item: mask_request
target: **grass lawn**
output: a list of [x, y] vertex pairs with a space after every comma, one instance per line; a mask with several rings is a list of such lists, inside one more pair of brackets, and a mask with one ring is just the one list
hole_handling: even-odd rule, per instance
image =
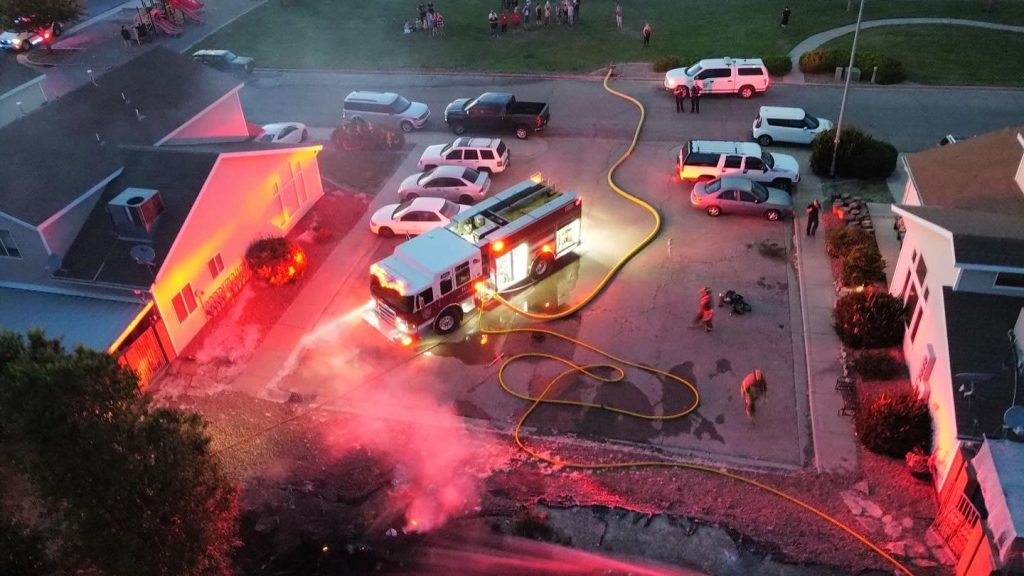
[[[862, 31], [858, 40], [858, 50], [870, 50], [890, 56], [902, 62], [909, 81], [924, 84], [989, 85], [1024, 87], [1024, 33], [1018, 33], [948, 25], [922, 25], [909, 27], [876, 28]], [[851, 35], [827, 43], [825, 47], [849, 50], [853, 40]], [[867, 77], [871, 71], [865, 71]]]
[[[260, 67], [378, 70], [443, 70], [526, 72], [572, 71], [591, 72], [613, 62], [650, 61], [667, 54], [687, 60], [716, 56], [753, 57], [787, 53], [795, 44], [814, 33], [856, 21], [856, 11], [846, 12], [846, 0], [620, 0], [624, 10], [624, 31], [615, 30], [613, 0], [581, 0], [581, 25], [540, 28], [491, 40], [487, 20], [488, 10], [499, 7], [499, 0], [437, 0], [434, 5], [445, 17], [446, 37], [434, 39], [423, 33], [401, 34], [403, 23], [415, 20], [417, 2], [352, 0], [296, 0], [293, 6], [283, 7], [279, 0], [270, 0], [200, 43], [202, 48], [227, 48], [241, 55], [253, 56]], [[865, 19], [900, 17], [962, 17], [1016, 24], [1024, 23], [1024, 0], [1001, 0], [995, 13], [983, 13], [984, 0], [867, 0]], [[643, 49], [639, 32], [647, 20], [653, 28], [651, 48]], [[787, 3], [793, 11], [788, 29], [778, 28], [779, 13]]]

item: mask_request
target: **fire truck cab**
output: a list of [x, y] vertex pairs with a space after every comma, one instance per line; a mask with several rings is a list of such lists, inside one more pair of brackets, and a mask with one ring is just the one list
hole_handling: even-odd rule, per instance
[[500, 293], [530, 278], [539, 279], [549, 274], [556, 260], [570, 253], [580, 244], [582, 203], [578, 194], [562, 192], [536, 178], [516, 185], [457, 215], [447, 226], [434, 229], [399, 245], [393, 254], [371, 266], [370, 290], [373, 299], [364, 314], [365, 319], [390, 339], [409, 344], [417, 337], [433, 331], [444, 336], [458, 329], [466, 315], [479, 305], [478, 293], [483, 289]]

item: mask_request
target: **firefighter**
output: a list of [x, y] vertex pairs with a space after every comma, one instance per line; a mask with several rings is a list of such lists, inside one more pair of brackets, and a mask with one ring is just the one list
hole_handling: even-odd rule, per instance
[[712, 293], [710, 287], [703, 287], [699, 293], [699, 304], [693, 322], [694, 326], [704, 321], [705, 311], [712, 308]]
[[747, 418], [753, 423], [756, 410], [756, 402], [767, 395], [767, 384], [762, 372], [760, 369], [756, 369], [744, 378], [741, 384], [741, 393], [744, 400]]

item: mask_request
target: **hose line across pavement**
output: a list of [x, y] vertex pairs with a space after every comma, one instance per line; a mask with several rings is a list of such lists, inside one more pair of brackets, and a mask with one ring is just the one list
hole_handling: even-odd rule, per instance
[[[531, 448], [522, 439], [522, 427], [532, 414], [542, 403], [598, 409], [636, 418], [659, 421], [679, 419], [691, 414], [699, 406], [700, 394], [696, 387], [685, 379], [657, 368], [623, 359], [587, 343], [547, 329], [533, 327], [511, 328], [487, 328], [481, 323], [480, 329], [483, 334], [500, 335], [526, 333], [557, 338], [605, 357], [609, 363], [579, 365], [568, 359], [547, 353], [531, 352], [514, 355], [504, 360], [498, 371], [499, 384], [508, 394], [531, 403], [516, 423], [513, 436], [517, 446], [526, 453], [542, 461], [565, 468], [594, 470], [648, 467], [667, 467], [699, 471], [727, 478], [772, 494], [816, 516], [848, 534], [882, 557], [904, 574], [913, 576], [912, 571], [890, 554], [849, 526], [826, 512], [790, 494], [755, 479], [721, 469], [693, 463], [652, 460], [613, 462], [585, 462], [559, 458]], [[663, 415], [645, 414], [601, 404], [547, 397], [550, 391], [566, 376], [582, 374], [602, 384], [613, 384], [625, 380], [623, 365], [674, 381], [692, 393], [693, 402], [673, 413]], [[629, 261], [654, 240], [662, 226], [661, 214], [652, 205], [618, 186], [614, 179], [614, 173], [635, 151], [646, 116], [645, 108], [637, 99], [610, 87], [609, 82], [613, 71], [610, 67], [603, 84], [606, 91], [635, 105], [640, 114], [630, 145], [607, 172], [607, 184], [620, 196], [649, 212], [654, 220], [649, 233], [613, 265], [594, 289], [579, 302], [562, 311], [552, 314], [530, 312], [514, 305], [497, 293], [492, 296], [501, 304], [529, 319], [544, 322], [565, 318], [577, 312], [594, 300]], [[567, 368], [551, 380], [537, 397], [514, 390], [505, 380], [505, 370], [513, 364], [525, 360], [548, 360], [563, 364]]]

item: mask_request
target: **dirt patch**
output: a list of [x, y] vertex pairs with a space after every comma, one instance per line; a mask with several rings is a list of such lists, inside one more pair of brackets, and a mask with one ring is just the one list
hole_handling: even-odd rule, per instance
[[335, 187], [365, 194], [375, 195], [394, 173], [412, 149], [412, 145], [407, 145], [403, 150], [395, 152], [387, 151], [342, 151], [329, 144], [324, 147], [318, 158], [321, 174], [324, 181]]

